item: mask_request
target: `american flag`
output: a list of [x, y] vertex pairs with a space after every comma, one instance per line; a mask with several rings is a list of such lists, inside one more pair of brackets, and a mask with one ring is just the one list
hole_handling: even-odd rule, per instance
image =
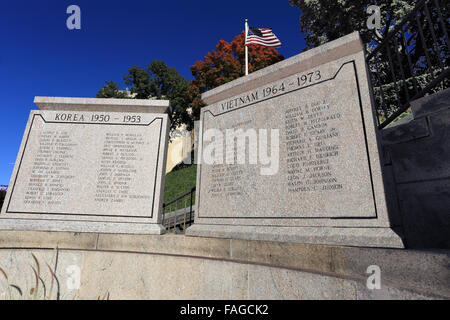
[[261, 28], [249, 27], [248, 30], [246, 41], [246, 45], [251, 44], [257, 44], [270, 47], [277, 47], [281, 46], [281, 42], [280, 41], [273, 32], [271, 28]]

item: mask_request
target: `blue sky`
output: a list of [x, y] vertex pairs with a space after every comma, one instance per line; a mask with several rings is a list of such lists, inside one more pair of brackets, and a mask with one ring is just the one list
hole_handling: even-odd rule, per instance
[[[167, 65], [175, 67], [187, 79], [192, 79], [189, 67], [212, 50], [220, 39], [230, 41], [243, 30], [245, 17], [249, 19], [250, 27], [271, 27], [284, 45], [278, 51], [287, 58], [300, 53], [304, 47], [304, 40], [299, 28], [299, 9], [289, 5], [288, 0], [271, 1], [261, 0], [244, 1], [240, 0], [215, 1], [193, 0], [189, 1], [175, 0], [156, 1], [132, 0], [125, 1], [81, 0], [65, 1], [61, 0], [31, 1], [14, 0], [3, 3], [0, 12], [0, 103], [1, 110], [0, 123], [1, 132], [0, 153], [0, 184], [8, 184], [30, 110], [37, 108], [33, 105], [34, 96], [94, 97], [106, 80], [112, 80], [124, 89], [123, 76], [132, 65], [146, 66], [150, 61], [156, 59], [165, 61]], [[67, 7], [74, 4], [81, 8], [81, 30], [70, 30], [66, 29]]]

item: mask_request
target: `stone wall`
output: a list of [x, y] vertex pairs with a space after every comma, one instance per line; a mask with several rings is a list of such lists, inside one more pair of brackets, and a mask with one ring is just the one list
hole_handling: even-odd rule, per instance
[[[7, 274], [9, 283], [20, 287], [24, 298], [44, 298], [43, 282], [46, 287], [46, 296], [55, 299], [58, 286], [60, 299], [94, 299], [98, 298], [121, 299], [450, 299], [448, 262], [450, 250], [420, 251], [396, 249], [382, 249], [256, 241], [188, 237], [180, 235], [116, 235], [108, 234], [52, 232], [0, 231], [0, 268]], [[369, 265], [378, 265], [381, 270], [381, 288], [369, 290], [366, 285], [369, 276], [366, 272]], [[6, 279], [0, 271], [0, 297], [4, 299], [19, 298], [18, 290], [7, 287]], [[37, 291], [30, 292], [35, 285], [33, 267], [38, 271], [42, 280]], [[80, 272], [80, 285], [77, 290], [76, 280], [77, 268]], [[54, 270], [58, 281], [53, 281], [49, 267]]]
[[397, 199], [392, 199], [400, 214], [404, 238], [406, 246], [410, 248], [450, 248], [450, 88], [437, 93], [412, 102], [412, 116], [402, 120], [396, 125], [382, 131], [384, 154], [384, 167], [391, 179], [392, 192], [397, 194]]

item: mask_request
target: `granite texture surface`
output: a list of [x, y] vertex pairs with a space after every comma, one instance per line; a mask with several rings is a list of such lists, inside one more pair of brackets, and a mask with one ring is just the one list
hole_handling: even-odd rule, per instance
[[450, 108], [450, 87], [436, 94], [429, 95], [411, 102], [411, 109], [415, 119], [430, 115], [437, 112], [446, 110]]
[[154, 113], [170, 113], [170, 105], [169, 100], [159, 100], [127, 99], [95, 98], [83, 98], [61, 97], [46, 97], [36, 96], [33, 103], [41, 110], [77, 111], [88, 111], [111, 112]]
[[[197, 183], [195, 224], [188, 229], [187, 235], [199, 236], [309, 242], [390, 247], [403, 247], [401, 236], [391, 230], [393, 219], [387, 209], [385, 184], [382, 174], [378, 133], [375, 128], [371, 97], [363, 49], [358, 33], [354, 33], [206, 92], [202, 97], [208, 105], [201, 110], [199, 153], [202, 157], [197, 170]], [[222, 134], [212, 137], [218, 131]], [[267, 161], [266, 154], [272, 157]]]
[[[136, 101], [121, 105], [122, 100], [108, 99], [60, 98], [45, 99], [37, 97], [37, 102], [46, 104], [46, 110], [31, 111], [0, 217], [0, 229], [94, 232], [127, 233], [145, 233], [160, 234], [165, 231], [161, 224], [161, 218], [169, 123], [168, 115], [164, 113], [154, 113], [152, 108], [167, 107], [169, 101]], [[128, 104], [144, 108], [148, 112], [140, 113], [129, 113]], [[81, 107], [71, 111], [57, 109], [75, 103]], [[105, 112], [101, 109], [115, 104], [117, 112]]]
[[[450, 252], [446, 250], [424, 251], [344, 247], [325, 245], [209, 238], [195, 238], [176, 235], [135, 235], [83, 234], [59, 232], [11, 231], [1, 231], [0, 236], [0, 267], [7, 273], [9, 283], [17, 284], [24, 292], [24, 298], [28, 298], [30, 290], [34, 285], [34, 276], [30, 265], [36, 268], [35, 255], [40, 265], [40, 274], [48, 289], [52, 280], [46, 264], [54, 270], [60, 284], [60, 298], [65, 299], [95, 299], [109, 295], [110, 299], [450, 299], [449, 277], [450, 273], [448, 261]], [[369, 275], [365, 272], [370, 265], [378, 265], [381, 270], [381, 288], [371, 290], [365, 285]], [[0, 273], [0, 298], [9, 299], [8, 284]], [[43, 290], [42, 285], [38, 289], [38, 298], [42, 298]], [[21, 298], [13, 291], [13, 298]], [[56, 299], [54, 290], [51, 298]], [[77, 286], [77, 271], [79, 276], [79, 282]]]
[[186, 235], [191, 236], [199, 236], [253, 240], [274, 241], [307, 243], [327, 244], [353, 246], [389, 248], [404, 248], [400, 235], [390, 228], [349, 228], [315, 227], [282, 227], [282, 230], [278, 227], [256, 226], [244, 226], [208, 225], [196, 224], [187, 229]]
[[385, 168], [390, 170], [392, 188], [390, 194], [397, 196], [390, 202], [398, 204], [405, 245], [410, 248], [450, 248], [450, 146], [448, 138], [450, 134], [450, 90], [447, 89], [414, 101], [411, 104], [414, 117], [408, 122], [386, 129], [382, 129]]

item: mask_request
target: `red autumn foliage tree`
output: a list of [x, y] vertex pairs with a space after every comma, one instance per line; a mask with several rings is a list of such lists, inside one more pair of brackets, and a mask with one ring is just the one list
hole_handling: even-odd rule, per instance
[[[204, 105], [201, 99], [201, 93], [202, 93], [245, 75], [245, 35], [243, 31], [240, 35], [236, 36], [231, 44], [221, 39], [217, 45], [216, 49], [210, 52], [205, 56], [203, 61], [198, 61], [190, 67], [192, 74], [195, 78], [191, 81], [188, 89], [188, 93], [193, 112], [194, 119], [199, 119], [200, 110]], [[253, 72], [285, 59], [276, 49], [253, 44], [249, 44], [249, 73]]]

